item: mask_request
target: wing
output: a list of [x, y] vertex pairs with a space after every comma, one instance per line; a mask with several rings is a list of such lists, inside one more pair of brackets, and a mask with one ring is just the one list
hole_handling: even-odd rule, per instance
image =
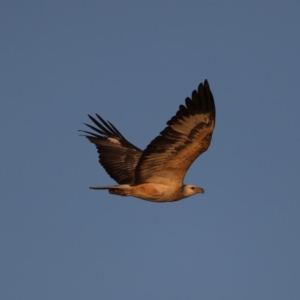
[[80, 130], [78, 130], [87, 134], [86, 136], [90, 142], [96, 145], [99, 155], [99, 161], [111, 178], [120, 184], [131, 184], [133, 181], [135, 168], [142, 153], [142, 151], [138, 148], [126, 140], [113, 124], [105, 121], [97, 114], [99, 121], [89, 115], [89, 117], [97, 127], [83, 123], [96, 133]]
[[199, 155], [207, 150], [210, 144], [215, 123], [215, 109], [214, 100], [207, 79], [204, 84], [200, 84], [197, 91], [192, 92], [192, 99], [186, 98], [186, 106], [180, 105], [179, 109], [175, 116], [170, 119], [167, 123], [168, 126], [149, 144], [142, 154], [135, 171], [134, 180], [134, 185], [140, 184], [146, 182], [152, 182], [166, 184], [172, 183], [181, 185], [187, 171], [193, 162]]

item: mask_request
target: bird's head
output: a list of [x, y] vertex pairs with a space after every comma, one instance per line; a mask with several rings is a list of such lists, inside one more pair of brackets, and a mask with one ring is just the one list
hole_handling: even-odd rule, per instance
[[188, 197], [198, 193], [204, 193], [204, 189], [201, 188], [194, 185], [185, 185], [184, 188], [183, 192], [184, 196], [184, 197]]

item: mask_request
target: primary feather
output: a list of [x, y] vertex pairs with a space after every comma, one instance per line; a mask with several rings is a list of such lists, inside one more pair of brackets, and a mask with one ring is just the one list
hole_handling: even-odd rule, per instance
[[84, 124], [97, 133], [80, 130], [80, 131], [85, 133], [90, 142], [96, 145], [99, 156], [99, 161], [111, 178], [120, 184], [132, 184], [134, 177], [134, 171], [137, 163], [142, 153], [142, 151], [138, 148], [126, 140], [118, 130], [111, 123], [104, 121], [97, 113], [98, 120], [89, 115], [89, 117], [98, 128], [95, 127], [88, 124]]

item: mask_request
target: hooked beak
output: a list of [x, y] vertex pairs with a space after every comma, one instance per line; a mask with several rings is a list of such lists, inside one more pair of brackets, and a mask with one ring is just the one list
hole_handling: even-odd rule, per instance
[[199, 187], [197, 189], [198, 194], [199, 193], [203, 193], [204, 195], [204, 189], [203, 189]]

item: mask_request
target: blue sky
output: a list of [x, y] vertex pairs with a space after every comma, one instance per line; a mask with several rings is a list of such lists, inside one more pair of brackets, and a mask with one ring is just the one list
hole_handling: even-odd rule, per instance
[[[300, 64], [299, 18], [300, 4], [295, 1], [209, 2], [157, 1], [0, 1], [1, 69], [1, 119], [1, 154], [0, 287], [3, 299], [173, 299], [300, 299], [300, 220], [299, 216], [300, 142], [299, 126]], [[184, 182], [204, 187], [205, 193], [174, 203], [157, 204], [135, 199], [110, 195], [106, 192], [88, 190], [89, 186], [114, 183], [98, 163], [96, 149], [84, 138], [79, 136], [77, 130], [85, 128], [83, 123], [89, 121], [87, 115], [97, 113], [114, 124], [130, 142], [143, 149], [162, 130], [184, 100], [207, 77], [215, 98], [217, 113], [216, 128], [210, 148], [190, 168]]]

